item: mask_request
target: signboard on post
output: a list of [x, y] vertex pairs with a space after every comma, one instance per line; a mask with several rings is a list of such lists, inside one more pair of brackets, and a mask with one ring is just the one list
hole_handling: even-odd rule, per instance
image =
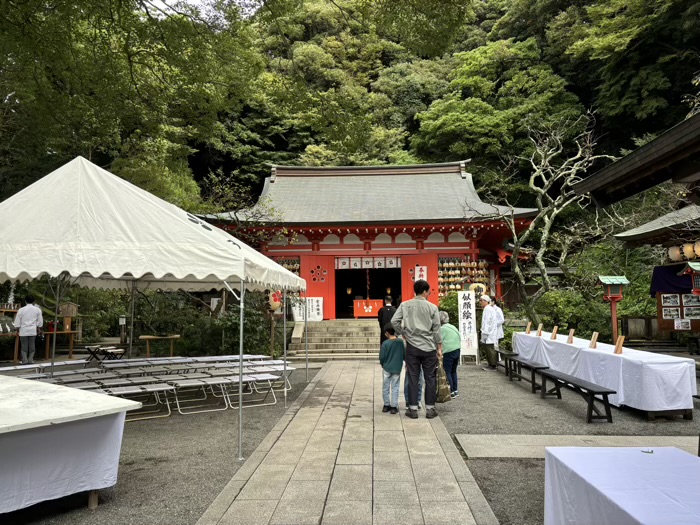
[[[311, 321], [323, 321], [323, 297], [307, 297], [305, 299], [307, 311], [306, 312], [306, 320]], [[304, 313], [304, 298], [297, 298], [292, 304], [292, 310], [293, 320], [296, 322], [302, 322], [305, 320]]]
[[458, 292], [458, 307], [459, 317], [458, 321], [461, 340], [461, 356], [474, 355], [478, 364], [479, 359], [478, 354], [478, 337], [476, 313], [475, 298], [475, 293], [471, 290]]

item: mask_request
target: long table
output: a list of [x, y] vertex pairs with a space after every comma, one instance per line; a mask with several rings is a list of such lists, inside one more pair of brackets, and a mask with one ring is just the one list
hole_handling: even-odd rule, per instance
[[37, 503], [85, 491], [96, 491], [116, 484], [125, 414], [127, 410], [141, 408], [141, 403], [91, 392], [41, 382], [3, 376], [0, 379], [0, 489], [0, 514], [24, 508]]
[[693, 395], [698, 394], [694, 360], [624, 348], [622, 354], [615, 354], [613, 345], [598, 342], [596, 349], [589, 348], [590, 341], [576, 337], [571, 344], [567, 342], [567, 335], [557, 335], [556, 339], [551, 339], [551, 334], [543, 332], [541, 336], [519, 332], [513, 334], [513, 351], [524, 357], [547, 365], [552, 369], [616, 390], [617, 394], [610, 396], [610, 402], [617, 406], [623, 405], [649, 412], [663, 412], [693, 409]]
[[687, 525], [700, 523], [700, 458], [675, 448], [630, 448], [622, 447], [600, 448], [574, 447], [547, 447], [545, 451], [545, 525]]

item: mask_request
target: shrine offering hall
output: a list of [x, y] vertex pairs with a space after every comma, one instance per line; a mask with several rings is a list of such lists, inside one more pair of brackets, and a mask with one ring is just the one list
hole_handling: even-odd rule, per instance
[[[262, 252], [307, 281], [307, 296], [321, 299], [323, 319], [376, 317], [386, 295], [390, 295], [395, 303], [413, 298], [413, 281], [424, 278], [431, 285], [430, 301], [437, 304], [441, 296], [451, 291], [481, 287], [494, 296], [501, 297], [500, 269], [509, 255], [504, 246], [510, 235], [509, 227], [499, 218], [512, 211], [507, 207], [485, 203], [480, 200], [464, 162], [402, 166], [340, 167], [273, 167], [260, 199], [281, 215], [282, 222], [269, 227], [281, 233], [261, 248]], [[535, 210], [515, 208], [516, 228], [525, 228]], [[216, 217], [226, 227], [226, 213]]]

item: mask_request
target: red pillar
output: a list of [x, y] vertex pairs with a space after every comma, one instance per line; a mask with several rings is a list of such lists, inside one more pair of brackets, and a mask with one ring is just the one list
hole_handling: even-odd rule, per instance
[[612, 328], [612, 344], [616, 344], [618, 337], [618, 325], [617, 318], [616, 305], [617, 301], [611, 299], [611, 306]]

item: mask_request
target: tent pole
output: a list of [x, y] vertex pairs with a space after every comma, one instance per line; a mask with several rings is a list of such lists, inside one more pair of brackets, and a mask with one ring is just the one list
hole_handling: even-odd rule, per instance
[[242, 370], [243, 370], [244, 322], [244, 308], [245, 286], [243, 279], [241, 279], [240, 298], [240, 329], [239, 352], [239, 411], [238, 449], [238, 460], [243, 462], [244, 458], [242, 452], [243, 417], [243, 402], [242, 404], [243, 386], [242, 379], [243, 375]]
[[284, 394], [284, 405], [287, 409], [287, 334], [286, 301], [286, 288], [283, 291], [282, 307], [283, 313], [283, 345], [284, 353], [283, 374], [284, 382], [283, 380]]
[[304, 319], [305, 341], [306, 368], [306, 381], [308, 384], [309, 378], [309, 374], [308, 367], [309, 363], [308, 342], [308, 321], [307, 316], [308, 302], [308, 298], [305, 291], [304, 296]]
[[129, 348], [128, 346], [128, 358], [132, 358], [132, 349], [134, 333], [134, 323], [135, 301], [135, 281], [132, 281], [131, 294], [130, 317], [131, 318], [130, 323]]
[[49, 377], [53, 378], [54, 371], [55, 355], [56, 344], [58, 323], [58, 314], [60, 299], [60, 292], [61, 276], [59, 275], [57, 279], [55, 298], [56, 298], [56, 302], [55, 306], [53, 331], [54, 331], [52, 343], [51, 359], [51, 363]]

